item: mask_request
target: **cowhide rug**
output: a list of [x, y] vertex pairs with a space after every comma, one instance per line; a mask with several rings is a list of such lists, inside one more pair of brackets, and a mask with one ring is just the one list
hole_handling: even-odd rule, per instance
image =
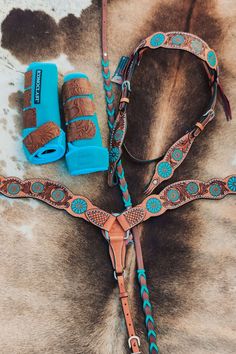
[[[1, 196], [0, 201], [0, 350], [1, 354], [128, 354], [126, 331], [108, 254], [107, 245], [97, 228], [36, 201], [8, 200]], [[235, 268], [236, 198], [230, 196], [221, 201], [198, 201], [144, 223], [142, 242], [155, 318], [159, 328], [158, 340], [161, 353], [202, 354], [227, 354], [236, 352], [235, 298], [236, 288]], [[71, 71], [81, 71], [88, 74], [92, 82], [96, 106], [104, 142], [109, 142], [100, 62], [100, 1], [12, 0], [0, 0], [1, 42], [0, 67], [1, 93], [0, 175], [15, 175], [21, 178], [42, 176], [62, 182], [74, 192], [88, 196], [97, 205], [109, 211], [122, 211], [122, 205], [119, 190], [107, 188], [105, 173], [76, 177], [69, 176], [64, 160], [42, 167], [29, 165], [23, 153], [21, 136], [22, 122], [21, 106], [22, 102], [23, 74], [30, 61], [53, 61], [59, 66], [61, 87], [63, 75]], [[192, 32], [201, 37], [217, 52], [220, 63], [222, 84], [231, 102], [234, 120], [227, 123], [221, 108], [217, 105], [217, 118], [197, 140], [187, 158], [171, 181], [189, 178], [207, 179], [226, 176], [236, 171], [236, 151], [235, 147], [236, 125], [236, 68], [235, 64], [236, 44], [236, 4], [234, 0], [197, 1], [151, 0], [111, 0], [109, 4], [109, 48], [112, 72], [121, 55], [128, 54], [140, 40], [154, 32], [177, 30]], [[140, 157], [149, 158], [162, 154], [197, 118], [203, 111], [208, 98], [207, 80], [200, 61], [188, 53], [161, 49], [146, 54], [135, 76], [131, 104], [129, 108], [127, 146]], [[127, 262], [130, 294], [137, 332], [142, 342], [142, 353], [148, 353], [143, 316], [140, 306], [139, 291], [135, 276], [135, 253], [130, 249]], [[144, 186], [151, 176], [153, 167], [139, 166], [125, 160], [128, 181], [135, 203], [142, 200]]]

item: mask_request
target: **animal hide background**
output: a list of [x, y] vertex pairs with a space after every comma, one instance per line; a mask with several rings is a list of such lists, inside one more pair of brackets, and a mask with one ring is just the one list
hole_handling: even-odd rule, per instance
[[[0, 197], [0, 354], [128, 354], [126, 331], [106, 244], [98, 229], [64, 213], [32, 200], [10, 200]], [[230, 196], [220, 201], [197, 201], [148, 221], [143, 227], [142, 242], [155, 318], [159, 328], [158, 339], [161, 353], [196, 354], [234, 354], [236, 349], [235, 326], [236, 309], [235, 300], [236, 285], [235, 272], [236, 253], [235, 248], [236, 197]], [[100, 126], [105, 144], [109, 141], [101, 74], [100, 41], [101, 1], [11, 0], [0, 0], [1, 42], [0, 67], [1, 94], [0, 103], [0, 174], [5, 176], [32, 177], [44, 177], [62, 182], [75, 193], [86, 195], [97, 205], [109, 211], [122, 211], [122, 204], [118, 188], [111, 189], [106, 185], [106, 173], [75, 177], [68, 175], [64, 160], [45, 166], [33, 166], [27, 162], [22, 149], [22, 105], [23, 73], [31, 61], [50, 61], [58, 64], [61, 88], [63, 75], [71, 71], [86, 72], [91, 79]], [[216, 119], [197, 140], [187, 158], [171, 181], [190, 178], [206, 180], [229, 175], [236, 172], [235, 138], [236, 134], [236, 68], [235, 64], [236, 4], [233, 0], [198, 1], [150, 0], [111, 0], [109, 4], [109, 49], [112, 73], [121, 55], [127, 55], [141, 40], [154, 32], [177, 30], [191, 32], [201, 37], [217, 52], [221, 70], [221, 81], [232, 105], [233, 121], [226, 122], [222, 109], [218, 103]], [[127, 145], [138, 157], [151, 158], [161, 154], [202, 114], [209, 98], [207, 79], [200, 60], [187, 53], [159, 49], [145, 54], [132, 83], [132, 98], [128, 113]], [[144, 323], [136, 280], [134, 251], [130, 248], [127, 261], [127, 280], [137, 332], [141, 338], [143, 354], [148, 352]], [[139, 166], [125, 159], [124, 163], [134, 203], [142, 201], [144, 187], [152, 175], [153, 167]]]

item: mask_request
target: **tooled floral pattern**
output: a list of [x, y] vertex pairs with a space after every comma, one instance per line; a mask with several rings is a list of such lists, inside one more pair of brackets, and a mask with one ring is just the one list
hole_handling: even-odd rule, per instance
[[60, 128], [53, 122], [47, 122], [31, 133], [25, 137], [23, 141], [26, 147], [29, 151], [32, 154], [36, 152], [39, 148], [45, 145], [50, 141], [60, 135]]
[[69, 122], [74, 119], [79, 117], [92, 116], [95, 114], [95, 106], [93, 101], [88, 97], [81, 97], [66, 102], [64, 106], [64, 113], [66, 122]]
[[86, 139], [91, 139], [95, 136], [96, 132], [96, 127], [94, 123], [92, 121], [88, 120], [81, 120], [70, 123], [67, 127], [67, 138], [69, 142], [72, 142], [77, 140]]
[[86, 95], [91, 94], [91, 85], [87, 78], [77, 78], [75, 79], [73, 79], [63, 84], [62, 92], [63, 102], [72, 97], [80, 95]]

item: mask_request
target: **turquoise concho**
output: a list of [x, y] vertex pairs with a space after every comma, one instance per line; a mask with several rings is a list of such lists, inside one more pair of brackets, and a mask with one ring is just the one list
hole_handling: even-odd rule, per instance
[[183, 156], [183, 152], [179, 149], [175, 149], [172, 153], [171, 155], [172, 157], [175, 161], [179, 161], [181, 160]]
[[65, 192], [61, 189], [54, 189], [56, 190], [52, 191], [51, 196], [54, 201], [59, 202], [63, 200], [65, 196]]
[[172, 168], [169, 162], [168, 162], [162, 161], [164, 162], [160, 162], [157, 167], [157, 171], [158, 175], [164, 179], [169, 178], [171, 176], [172, 172]]
[[172, 38], [171, 42], [172, 40], [172, 44], [180, 46], [181, 45], [184, 43], [185, 39], [183, 35], [176, 35]]
[[195, 195], [194, 194], [198, 193], [199, 189], [199, 187], [197, 183], [193, 182], [189, 182], [186, 187], [187, 192], [191, 195]]
[[176, 189], [170, 189], [169, 191], [168, 189], [167, 195], [168, 199], [172, 202], [175, 202], [179, 200], [180, 196], [180, 194], [178, 190]]
[[115, 147], [114, 147], [110, 150], [109, 155], [110, 162], [112, 162], [113, 163], [117, 161], [120, 155], [120, 153], [119, 148]]
[[211, 185], [209, 190], [210, 194], [214, 197], [218, 197], [221, 193], [222, 189], [220, 185], [216, 183], [212, 185]]
[[158, 33], [154, 34], [151, 38], [150, 43], [151, 46], [156, 48], [161, 46], [165, 41], [165, 35], [162, 33]]
[[210, 50], [207, 55], [207, 61], [210, 66], [214, 68], [216, 66], [217, 60], [215, 52], [212, 50]]
[[151, 213], [157, 213], [162, 209], [162, 205], [160, 200], [156, 198], [152, 197], [154, 198], [150, 198], [146, 203], [146, 206], [147, 210]]
[[194, 53], [198, 55], [201, 53], [203, 46], [201, 42], [202, 41], [200, 41], [196, 39], [195, 39], [191, 41], [190, 45]]
[[9, 184], [7, 188], [8, 193], [12, 195], [15, 195], [19, 193], [20, 191], [20, 185], [17, 183], [13, 182]]
[[71, 205], [71, 208], [74, 213], [77, 214], [81, 214], [87, 211], [87, 204], [86, 200], [85, 200], [81, 198], [78, 198], [74, 200], [73, 201]]
[[234, 192], [236, 192], [236, 178], [235, 176], [231, 176], [233, 177], [230, 177], [227, 183], [227, 185], [230, 190]]
[[43, 192], [44, 191], [44, 187], [43, 183], [39, 182], [34, 182], [31, 187], [31, 191], [32, 189], [33, 193], [38, 194]]

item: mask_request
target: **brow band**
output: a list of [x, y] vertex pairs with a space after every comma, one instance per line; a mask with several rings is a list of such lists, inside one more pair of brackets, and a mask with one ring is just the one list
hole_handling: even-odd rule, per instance
[[75, 97], [73, 96], [86, 95], [91, 94], [91, 85], [89, 81], [85, 78], [75, 78], [77, 79], [68, 80], [70, 81], [64, 83], [63, 86], [62, 92], [63, 102], [65, 102], [70, 98]]
[[82, 98], [77, 98], [66, 102], [64, 106], [65, 119], [67, 123], [74, 119], [80, 117], [89, 116], [93, 116], [95, 113], [95, 106], [93, 101], [88, 97], [80, 97]]
[[26, 90], [25, 89], [23, 96], [23, 108], [27, 108], [31, 106], [32, 92], [32, 90], [30, 89]]
[[72, 122], [68, 125], [67, 126], [67, 138], [68, 142], [72, 142], [77, 140], [86, 139], [91, 139], [95, 136], [96, 132], [96, 127], [94, 123], [90, 120], [80, 120], [78, 121]]
[[50, 141], [60, 135], [60, 128], [53, 122], [47, 122], [31, 133], [24, 138], [23, 142], [26, 147], [31, 154], [35, 153], [39, 148], [45, 145]]
[[32, 70], [25, 72], [24, 77], [24, 87], [25, 89], [31, 86], [32, 86]]
[[23, 112], [23, 128], [31, 128], [36, 127], [37, 124], [36, 119], [36, 109], [34, 108], [30, 108], [32, 109], [28, 109], [24, 111]]
[[201, 59], [205, 61], [212, 69], [216, 69], [218, 64], [216, 55], [214, 51], [207, 45], [207, 43], [200, 38], [192, 34], [183, 32], [170, 32], [166, 33], [158, 32], [146, 38], [144, 42], [141, 42], [140, 46], [137, 49], [144, 47], [148, 47], [152, 49], [157, 49], [155, 48], [161, 47], [171, 49], [179, 49], [184, 50], [190, 52]]

